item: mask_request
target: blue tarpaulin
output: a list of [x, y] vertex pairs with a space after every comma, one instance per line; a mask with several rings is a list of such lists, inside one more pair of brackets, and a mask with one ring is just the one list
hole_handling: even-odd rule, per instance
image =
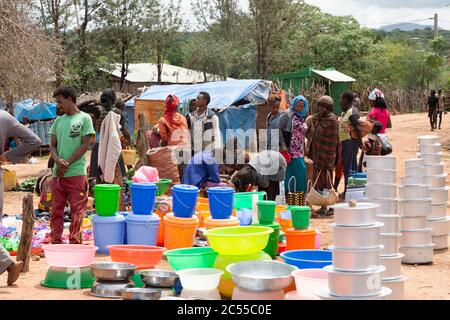
[[[256, 104], [247, 104], [247, 105], [236, 107], [233, 106], [228, 108], [217, 114], [219, 118], [219, 122], [224, 144], [231, 138], [244, 133], [251, 129], [256, 129]], [[245, 147], [248, 147], [248, 140]], [[227, 134], [227, 130], [231, 130]], [[234, 132], [234, 134], [230, 133]]]
[[14, 114], [17, 119], [22, 123], [24, 117], [26, 117], [31, 121], [48, 120], [56, 118], [56, 104], [45, 102], [37, 101], [31, 100], [33, 99], [28, 99], [14, 104]]

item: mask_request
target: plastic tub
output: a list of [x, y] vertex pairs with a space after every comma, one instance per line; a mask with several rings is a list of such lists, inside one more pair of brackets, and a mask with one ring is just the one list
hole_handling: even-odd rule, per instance
[[63, 289], [70, 289], [74, 290], [87, 289], [92, 288], [93, 284], [95, 283], [96, 279], [93, 275], [89, 267], [84, 267], [78, 271], [77, 269], [73, 270], [62, 268], [58, 268], [50, 267], [46, 274], [45, 280], [41, 281], [41, 285], [48, 288]]
[[316, 230], [302, 230], [288, 229], [285, 233], [287, 248], [288, 251], [296, 250], [300, 250], [315, 249], [316, 247]]
[[110, 251], [111, 258], [113, 262], [121, 262], [128, 263], [136, 265], [137, 269], [151, 269], [155, 267], [162, 259], [163, 254], [166, 248], [151, 246], [129, 245], [114, 245], [107, 247]]
[[155, 183], [157, 187], [157, 196], [161, 196], [167, 193], [169, 189], [169, 188], [173, 181], [170, 179], [162, 179]]
[[282, 257], [286, 263], [293, 265], [301, 269], [321, 269], [327, 266], [332, 265], [332, 252], [324, 250], [297, 250], [295, 251], [287, 251], [281, 254], [281, 258]]
[[194, 214], [198, 196], [199, 190], [197, 187], [188, 185], [177, 185], [172, 188], [173, 196], [173, 210], [175, 217], [182, 218], [191, 218]]
[[94, 186], [95, 209], [99, 216], [113, 216], [117, 214], [119, 203], [119, 196], [121, 189], [120, 185], [106, 184], [98, 185]]
[[234, 194], [235, 192], [233, 188], [227, 187], [216, 187], [208, 189], [208, 195], [210, 210], [211, 215], [213, 219], [229, 219], [232, 215], [233, 208], [234, 204]]
[[164, 222], [164, 243], [166, 248], [170, 250], [175, 249], [184, 248], [188, 248], [193, 246], [197, 228], [199, 222], [198, 218], [194, 216], [190, 218], [180, 218], [174, 217], [172, 213], [165, 215]]
[[314, 293], [319, 290], [324, 290], [328, 288], [328, 273], [321, 269], [301, 269], [293, 272], [292, 275], [294, 277], [298, 296], [310, 299], [319, 300], [319, 298]]
[[246, 192], [244, 193], [236, 193], [234, 196], [235, 200], [235, 204], [234, 205], [236, 209], [252, 209], [253, 194], [258, 196], [258, 200], [261, 201], [267, 196], [266, 192]]
[[95, 246], [83, 245], [59, 244], [61, 245], [47, 245], [41, 246], [45, 254], [45, 259], [48, 265], [52, 267], [61, 268], [78, 268], [89, 267], [94, 259], [96, 251], [99, 249]]
[[293, 227], [297, 230], [307, 230], [309, 227], [310, 223], [310, 219], [311, 209], [308, 207], [299, 207], [293, 206], [295, 207], [290, 207], [291, 214]]
[[126, 218], [127, 236], [127, 243], [133, 245], [139, 245], [156, 246], [158, 238], [158, 233], [159, 227], [161, 220], [158, 215], [139, 215], [131, 214]]
[[158, 189], [155, 183], [134, 183], [131, 185], [132, 207], [133, 213], [136, 215], [151, 215], [154, 209], [155, 202], [156, 198], [156, 194]]
[[166, 256], [170, 266], [177, 271], [186, 269], [199, 268], [213, 268], [216, 259], [218, 255], [212, 248], [206, 247], [199, 247], [197, 248], [190, 248], [170, 250], [165, 252], [163, 256]]
[[207, 218], [204, 225], [207, 230], [218, 228], [231, 227], [236, 227], [240, 226], [240, 222], [237, 217], [232, 217], [228, 219], [213, 219], [212, 217], [208, 217], [210, 218]]
[[183, 289], [198, 291], [199, 290], [213, 290], [218, 288], [221, 278], [224, 273], [224, 271], [218, 269], [206, 268], [199, 268], [195, 269], [185, 269], [178, 272]]
[[272, 223], [274, 224], [267, 225], [263, 225], [259, 224], [254, 226], [264, 226], [272, 228], [274, 230], [270, 235], [269, 240], [266, 247], [265, 246], [264, 251], [274, 259], [275, 259], [278, 254], [278, 250], [280, 235], [281, 226], [277, 223]]
[[276, 207], [277, 205], [275, 201], [260, 201], [257, 203], [258, 213], [258, 219], [260, 224], [270, 224], [274, 223]]
[[98, 251], [99, 254], [109, 254], [108, 245], [123, 245], [125, 238], [125, 217], [122, 215], [118, 215], [110, 217], [103, 217], [96, 215], [92, 218], [93, 225], [94, 239], [95, 245], [99, 248]]

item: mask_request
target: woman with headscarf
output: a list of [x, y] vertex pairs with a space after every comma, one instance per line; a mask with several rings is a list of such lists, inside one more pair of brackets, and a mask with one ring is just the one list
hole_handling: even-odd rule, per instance
[[370, 93], [369, 98], [369, 104], [372, 109], [368, 115], [367, 118], [371, 120], [380, 122], [382, 126], [381, 134], [383, 135], [386, 134], [386, 128], [392, 128], [391, 118], [390, 113], [387, 109], [388, 107], [386, 102], [384, 93], [378, 89], [376, 89]]
[[300, 192], [307, 192], [307, 177], [305, 159], [305, 137], [308, 127], [305, 120], [309, 112], [309, 101], [303, 96], [298, 96], [292, 101], [290, 109], [292, 113], [290, 128], [290, 142], [288, 147], [288, 151], [291, 157], [291, 160], [287, 168], [285, 182], [285, 191], [287, 192], [290, 190]]
[[179, 98], [173, 95], [169, 95], [166, 100], [166, 111], [163, 117], [159, 121], [159, 131], [161, 138], [161, 145], [164, 146], [185, 145], [189, 143], [188, 134], [188, 127], [186, 118], [184, 116], [177, 112], [179, 104]]

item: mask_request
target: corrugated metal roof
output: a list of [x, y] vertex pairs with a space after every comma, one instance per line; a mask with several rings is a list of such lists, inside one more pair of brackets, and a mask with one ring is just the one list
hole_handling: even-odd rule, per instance
[[357, 80], [355, 79], [335, 70], [313, 70], [313, 73], [317, 74], [324, 78], [325, 78], [334, 82], [354, 82]]
[[[185, 84], [200, 83], [205, 81], [203, 72], [188, 69], [176, 66], [165, 64], [163, 64], [162, 81], [164, 83]], [[157, 65], [148, 63], [140, 63], [138, 64], [130, 64], [128, 74], [125, 80], [131, 83], [158, 83]], [[103, 69], [101, 70], [114, 76], [120, 78], [121, 74], [121, 65], [116, 63], [114, 71]], [[220, 76], [209, 74], [207, 74], [207, 81], [213, 81], [222, 80]], [[234, 80], [230, 78], [227, 80]]]

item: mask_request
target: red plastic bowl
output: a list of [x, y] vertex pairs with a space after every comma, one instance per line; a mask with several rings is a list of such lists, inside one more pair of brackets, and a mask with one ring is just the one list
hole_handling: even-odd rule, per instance
[[128, 263], [136, 265], [137, 269], [152, 269], [162, 260], [163, 254], [167, 249], [162, 247], [149, 246], [129, 245], [113, 245], [108, 247], [110, 254], [111, 258], [113, 262], [119, 262]]

